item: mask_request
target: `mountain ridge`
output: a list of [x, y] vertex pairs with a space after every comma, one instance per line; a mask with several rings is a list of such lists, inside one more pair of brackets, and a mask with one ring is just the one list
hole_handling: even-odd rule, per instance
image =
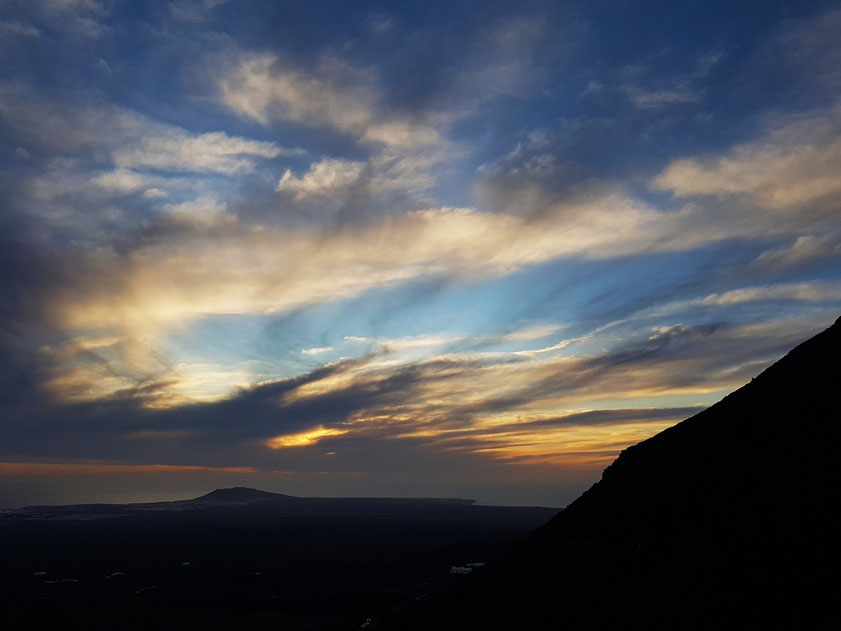
[[218, 488], [203, 495], [186, 501], [194, 502], [211, 501], [236, 502], [245, 502], [266, 500], [299, 499], [292, 496], [246, 487], [231, 487], [229, 488]]
[[[88, 519], [123, 516], [141, 513], [158, 512], [179, 512], [218, 508], [257, 506], [285, 507], [291, 510], [308, 510], [313, 508], [324, 510], [352, 505], [373, 507], [418, 506], [429, 504], [480, 508], [475, 499], [422, 497], [312, 497], [288, 495], [246, 487], [217, 488], [195, 498], [165, 501], [138, 502], [121, 504], [105, 503], [94, 503], [51, 505], [30, 505], [17, 508], [0, 509], [0, 518], [47, 519], [52, 518], [71, 519], [75, 516], [80, 519]], [[535, 506], [507, 507], [499, 506], [499, 508], [519, 508], [558, 511], [553, 507]]]

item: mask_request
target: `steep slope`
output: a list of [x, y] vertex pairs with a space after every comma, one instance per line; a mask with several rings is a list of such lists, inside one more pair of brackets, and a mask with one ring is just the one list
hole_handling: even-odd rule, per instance
[[841, 318], [831, 328], [804, 343], [745, 386], [703, 412], [627, 450], [603, 473], [602, 479], [504, 561], [465, 582], [462, 588], [382, 622], [381, 628], [584, 629], [719, 629], [732, 628], [841, 629], [837, 605], [839, 520], [835, 513], [839, 495], [839, 465]]

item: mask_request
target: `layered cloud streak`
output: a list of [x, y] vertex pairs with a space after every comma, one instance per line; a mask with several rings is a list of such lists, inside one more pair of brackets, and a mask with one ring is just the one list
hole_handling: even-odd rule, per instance
[[[147, 464], [206, 468], [210, 471], [450, 472], [502, 481], [509, 470], [595, 472], [624, 447], [683, 418], [753, 376], [774, 357], [829, 322], [841, 303], [839, 284], [841, 121], [837, 104], [818, 99], [808, 106], [751, 104], [741, 119], [719, 122], [723, 75], [739, 84], [757, 60], [707, 43], [684, 52], [686, 61], [657, 73], [664, 61], [654, 53], [636, 64], [587, 56], [588, 28], [551, 11], [540, 19], [505, 11], [461, 32], [363, 14], [359, 32], [308, 44], [243, 34], [215, 19], [232, 5], [183, 3], [136, 18], [92, 3], [48, 3], [0, 14], [0, 42], [37, 59], [36, 43], [87, 62], [62, 80], [29, 67], [0, 76], [0, 119], [8, 147], [0, 156], [2, 275], [6, 296], [0, 308], [0, 357], [9, 369], [0, 380], [5, 457], [23, 463], [5, 471], [38, 471], [38, 458], [95, 463], [117, 452], [134, 473]], [[109, 45], [128, 30], [144, 42], [162, 44], [158, 67], [133, 83], [109, 79], [137, 63]], [[791, 34], [832, 29], [838, 17], [830, 12], [778, 27]], [[59, 14], [73, 17], [73, 37], [53, 24]], [[758, 39], [757, 51], [782, 37], [779, 30]], [[445, 42], [459, 55], [430, 50], [427, 42]], [[815, 81], [815, 91], [835, 80], [829, 69]], [[790, 55], [808, 53], [799, 34]], [[425, 67], [425, 72], [399, 77], [402, 67]], [[394, 47], [396, 60], [384, 59], [381, 46]], [[179, 70], [162, 76], [167, 62]]]

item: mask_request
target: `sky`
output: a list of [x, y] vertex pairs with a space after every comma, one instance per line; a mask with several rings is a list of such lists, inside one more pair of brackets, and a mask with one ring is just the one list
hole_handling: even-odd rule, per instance
[[484, 503], [564, 506], [594, 481], [621, 450], [697, 412], [745, 383], [797, 344], [831, 324], [841, 311], [841, 10], [831, 1], [386, 2], [214, 0], [1, 0], [0, 25], [0, 506], [185, 498], [224, 486], [250, 486], [294, 495], [468, 497]]

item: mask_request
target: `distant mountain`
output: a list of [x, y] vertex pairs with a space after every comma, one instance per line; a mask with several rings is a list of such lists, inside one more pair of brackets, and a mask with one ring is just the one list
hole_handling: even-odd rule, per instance
[[125, 516], [143, 513], [192, 511], [211, 508], [221, 508], [227, 506], [240, 506], [267, 500], [292, 500], [303, 499], [275, 493], [242, 487], [225, 489], [217, 489], [194, 499], [158, 502], [151, 502], [124, 504], [89, 504], [46, 506], [29, 506], [17, 509], [8, 509], [0, 511], [0, 517], [31, 519], [81, 519], [85, 520]]
[[[330, 517], [350, 513], [369, 515], [417, 514], [442, 511], [449, 507], [451, 514], [473, 509], [471, 514], [476, 515], [487, 508], [475, 506], [475, 500], [455, 498], [374, 498], [354, 497], [336, 498], [298, 497], [244, 487], [235, 487], [214, 490], [197, 498], [172, 501], [123, 504], [89, 504], [46, 506], [29, 506], [21, 508], [0, 510], [0, 519], [73, 520], [90, 520], [121, 517], [143, 514], [238, 510], [260, 511], [291, 516], [302, 515]], [[522, 507], [527, 510], [550, 517], [557, 509], [542, 507]]]
[[504, 559], [467, 578], [458, 587], [379, 622], [377, 629], [615, 629], [841, 629], [837, 600], [840, 521], [836, 513], [841, 480], [841, 318], [830, 328], [799, 346], [751, 382], [699, 414], [624, 451], [604, 472], [601, 480]]
[[291, 496], [244, 487], [235, 487], [231, 488], [217, 489], [199, 497], [188, 501], [197, 502], [217, 502], [240, 503], [247, 503], [255, 501], [272, 500], [283, 500], [296, 499]]

